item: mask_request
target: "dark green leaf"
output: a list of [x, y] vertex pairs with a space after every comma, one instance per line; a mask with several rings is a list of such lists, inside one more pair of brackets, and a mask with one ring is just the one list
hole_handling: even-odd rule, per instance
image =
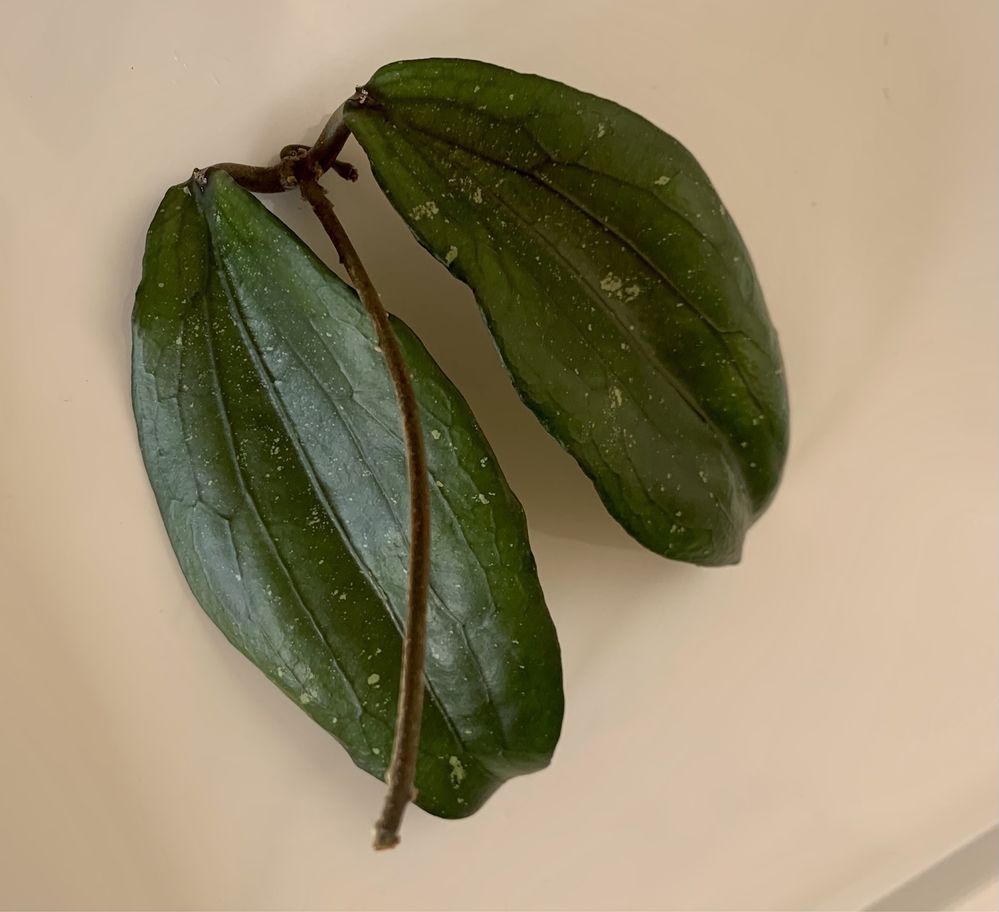
[[551, 81], [468, 60], [421, 60], [386, 65], [346, 106], [346, 122], [365, 150], [381, 186], [423, 245], [473, 289], [521, 397], [590, 475], [610, 512], [644, 545], [667, 556], [706, 565], [737, 562], [746, 530], [770, 501], [779, 480], [787, 447], [787, 404], [779, 348], [747, 250], [704, 171], [678, 142], [647, 121], [618, 105]]
[[[398, 405], [368, 318], [355, 295], [251, 195], [217, 172], [202, 191], [195, 182], [169, 189], [151, 225], [134, 315], [133, 399], [143, 456], [173, 547], [196, 597], [225, 635], [292, 699], [341, 742], [360, 767], [381, 778], [389, 759], [397, 701], [408, 548], [408, 495]], [[557, 740], [563, 711], [558, 643], [540, 591], [521, 507], [510, 491], [467, 405], [411, 331], [395, 321], [422, 411], [432, 482], [433, 548], [424, 724], [417, 780], [419, 805], [440, 816], [463, 816], [475, 810], [503, 780], [547, 765]]]

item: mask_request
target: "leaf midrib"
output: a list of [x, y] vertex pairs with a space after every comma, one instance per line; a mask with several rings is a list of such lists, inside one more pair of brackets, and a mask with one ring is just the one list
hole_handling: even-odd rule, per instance
[[[493, 194], [487, 189], [493, 199], [508, 211], [551, 252], [564, 263], [570, 274], [578, 278], [578, 284], [589, 298], [598, 303], [602, 311], [608, 314], [619, 327], [622, 334], [634, 342], [636, 347], [646, 353], [648, 363], [677, 394], [693, 415], [709, 427], [720, 446], [727, 455], [726, 461], [736, 472], [747, 492], [749, 488], [745, 473], [732, 444], [715, 420], [702, 410], [682, 380], [673, 374], [657, 355], [649, 349], [644, 339], [634, 333], [614, 310], [608, 307], [602, 296], [556, 248], [515, 208], [508, 201]], [[397, 130], [397, 134], [442, 180], [446, 179], [433, 159], [428, 158], [420, 147], [408, 141], [402, 130]], [[717, 497], [712, 502], [733, 526], [731, 515]], [[538, 179], [511, 166], [509, 170], [535, 181], [546, 189], [555, 192]], [[632, 396], [632, 400], [653, 424], [658, 424], [645, 411], [638, 398]], [[630, 386], [615, 372], [602, 363], [602, 368], [620, 381], [624, 386]], [[636, 473], [636, 480], [644, 488], [641, 475]], [[440, 142], [444, 141], [430, 133], [424, 134]], [[586, 336], [577, 327], [580, 337], [586, 341]], [[656, 502], [647, 491], [651, 501]], [[747, 494], [747, 501], [753, 502]]]
[[[675, 283], [672, 278], [617, 227], [599, 218], [583, 203], [567, 190], [531, 170], [519, 167], [414, 123], [411, 118], [399, 116], [399, 120], [410, 130], [442, 144], [460, 149], [472, 157], [484, 160], [533, 182], [575, 208], [600, 230], [608, 234], [645, 264], [648, 269], [662, 280], [687, 307], [699, 317], [705, 327], [724, 349], [748, 396], [768, 421], [769, 409], [763, 406], [755, 390], [745, 374], [737, 356], [732, 352], [726, 336], [739, 335], [762, 351], [760, 344], [750, 335], [741, 329], [725, 330], [718, 326]], [[647, 189], [611, 174], [577, 162], [563, 162], [553, 156], [520, 118], [497, 121], [521, 128], [537, 147], [543, 159], [540, 165], [549, 164], [555, 167], [578, 167], [600, 178], [606, 179], [643, 193], [678, 217], [714, 249], [723, 265], [728, 266], [716, 244], [683, 213]], [[745, 482], [747, 473], [739, 455], [726, 438], [727, 444]], [[426, 99], [394, 97], [393, 101], [427, 103]], [[453, 102], [451, 106], [467, 110], [475, 110], [465, 103]], [[408, 144], [433, 166], [415, 143]], [[522, 223], [532, 231], [532, 226], [521, 216]], [[392, 121], [375, 108], [387, 124]], [[489, 194], [500, 203], [507, 204], [493, 193]], [[623, 327], [629, 336], [636, 338], [627, 328]], [[700, 415], [700, 408], [692, 406]], [[713, 419], [711, 425], [718, 428]]]
[[[337, 653], [302, 594], [297, 581], [280, 552], [267, 525], [264, 521], [256, 501], [247, 483], [236, 452], [232, 427], [219, 378], [218, 364], [207, 303], [207, 295], [201, 294], [201, 299], [205, 330], [206, 349], [211, 367], [212, 387], [225, 440], [227, 452], [234, 469], [235, 478], [256, 523], [262, 532], [269, 551], [281, 568], [289, 582], [291, 590], [304, 615], [308, 618], [313, 629], [327, 648], [337, 672], [345, 683], [360, 715], [369, 715], [358, 695], [349, 676], [344, 673]], [[359, 724], [358, 729], [369, 751], [371, 746], [363, 726]]]
[[[380, 496], [397, 527], [402, 531], [403, 524], [396, 508], [396, 502], [388, 495], [374, 466], [367, 460], [352, 421], [326, 387], [289, 337], [282, 333], [286, 348], [314, 381], [324, 398], [340, 418], [353, 444], [360, 462], [366, 466]], [[502, 747], [509, 747], [501, 717], [478, 656], [472, 647], [465, 625], [449, 607], [431, 579], [429, 590], [433, 595], [440, 611], [452, 621], [457, 629], [480, 682], [484, 701], [493, 715]], [[260, 352], [260, 346], [240, 313], [239, 325], [246, 330], [244, 340], [252, 344], [254, 359], [266, 372], [270, 387], [276, 387], [276, 382]], [[389, 430], [375, 414], [356, 395], [354, 400], [379, 427]], [[380, 584], [377, 589], [384, 603], [390, 602]], [[402, 438], [398, 431], [392, 430], [391, 435], [401, 444]], [[223, 264], [228, 282], [232, 283], [232, 276], [227, 266]], [[322, 342], [329, 355], [336, 360], [336, 353]], [[468, 544], [463, 527], [459, 521], [458, 526], [464, 540]], [[431, 683], [428, 676], [425, 680], [426, 687], [431, 691]], [[360, 566], [367, 568], [367, 564], [355, 556]], [[374, 573], [367, 573], [367, 577], [372, 581], [376, 579]], [[315, 484], [322, 485], [318, 480], [318, 473], [313, 469], [315, 476]], [[491, 595], [491, 588], [487, 577], [484, 582]], [[396, 619], [396, 625], [401, 634], [401, 623]], [[457, 738], [457, 729], [452, 728], [452, 732]], [[389, 613], [397, 619], [396, 614], [389, 609]], [[274, 399], [279, 401], [279, 397], [275, 392]], [[448, 502], [448, 508], [453, 514], [453, 510]], [[306, 454], [303, 446], [302, 455]], [[467, 749], [467, 745], [459, 741]]]
[[[351, 541], [344, 531], [344, 524], [323, 491], [315, 467], [291, 429], [292, 425], [284, 407], [274, 390], [274, 379], [261, 357], [257, 346], [238, 307], [228, 266], [216, 254], [215, 228], [210, 219], [205, 218], [212, 241], [212, 258], [219, 270], [231, 317], [244, 343], [244, 348], [254, 364], [258, 378], [308, 479], [314, 495], [339, 533], [340, 537], [366, 581], [371, 587], [400, 637], [403, 637], [403, 626], [389, 606], [388, 598], [380, 586], [367, 570], [366, 564], [359, 558]], [[444, 704], [431, 681], [424, 677], [424, 686], [446, 728], [455, 742], [485, 773], [489, 779], [502, 781], [483, 765], [476, 754], [466, 743], [449, 716], [443, 709]]]

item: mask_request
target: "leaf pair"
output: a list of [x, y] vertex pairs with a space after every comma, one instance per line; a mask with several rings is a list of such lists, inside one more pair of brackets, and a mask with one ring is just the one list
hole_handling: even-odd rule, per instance
[[[745, 531], [773, 495], [786, 450], [787, 414], [779, 351], [745, 246], [702, 170], [676, 141], [619, 106], [546, 80], [468, 61], [414, 61], [386, 66], [345, 105], [345, 122], [370, 157], [376, 178], [423, 245], [473, 289], [520, 395], [591, 477], [610, 512], [643, 544], [667, 556], [709, 565], [737, 561]], [[252, 196], [219, 171], [203, 185], [195, 181], [169, 189], [151, 226], [134, 316], [133, 398], [142, 451], [171, 542], [198, 601], [227, 637], [373, 774], [383, 777], [392, 743], [405, 603], [408, 536], [405, 459], [395, 395], [366, 313], [353, 293]], [[503, 780], [548, 764], [563, 716], [559, 650], [531, 556], [524, 517], [466, 403], [408, 327], [394, 321], [420, 406], [432, 482], [433, 543], [425, 706], [417, 780], [419, 805], [443, 817], [471, 814]]]

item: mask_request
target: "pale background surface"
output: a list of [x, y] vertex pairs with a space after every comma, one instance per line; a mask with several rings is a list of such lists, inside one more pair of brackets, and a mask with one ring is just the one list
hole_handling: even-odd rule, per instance
[[[874, 902], [997, 822], [997, 191], [997, 8], [994, 2], [607, 2], [339, 0], [335, 3], [0, 3], [0, 263], [0, 721], [0, 907], [857, 909]], [[449, 824], [412, 811], [400, 851], [375, 856], [367, 834], [383, 790], [224, 641], [194, 603], [174, 562], [141, 466], [128, 405], [129, 316], [146, 226], [165, 187], [217, 159], [265, 162], [285, 143], [312, 139], [325, 115], [385, 61], [431, 55], [475, 57], [560, 79], [633, 107], [689, 145], [713, 178], [751, 246], [783, 344], [792, 394], [793, 446], [784, 486], [737, 569], [710, 571], [668, 563], [640, 550], [605, 515], [587, 481], [519, 404], [496, 360], [469, 293], [420, 250], [375, 187], [356, 145], [346, 151], [363, 172], [356, 186], [331, 185], [342, 216], [391, 307], [406, 317], [471, 401], [529, 515], [540, 571], [563, 644], [568, 705], [562, 744], [549, 771], [507, 784], [475, 819]], [[981, 869], [949, 891], [960, 908], [994, 908], [996, 892]], [[273, 205], [324, 254], [327, 245], [291, 195]]]

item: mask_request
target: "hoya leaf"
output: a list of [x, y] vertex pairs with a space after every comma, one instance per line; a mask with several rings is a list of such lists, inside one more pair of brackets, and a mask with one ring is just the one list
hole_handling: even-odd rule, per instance
[[376, 179], [421, 243], [457, 276], [471, 286], [519, 394], [592, 479], [609, 512], [643, 545], [666, 556], [701, 564], [726, 564], [739, 560], [745, 532], [771, 500], [783, 468], [788, 438], [787, 401], [779, 347], [748, 252], [736, 227], [703, 170], [682, 144], [622, 106], [552, 81], [473, 61], [415, 60], [386, 65], [345, 106], [345, 122], [369, 156]]
[[[354, 293], [321, 263], [292, 232], [223, 173], [214, 173], [203, 188], [195, 181], [169, 189], [150, 227], [133, 320], [133, 402], [143, 457], [174, 550], [197, 600], [232, 643], [346, 748], [358, 767], [383, 778], [393, 739], [406, 599], [408, 508], [404, 449], [396, 397], [368, 318]], [[473, 812], [505, 779], [546, 766], [559, 736], [563, 705], [558, 642], [540, 590], [522, 513], [466, 403], [409, 328], [394, 322], [419, 401], [432, 480], [432, 563], [424, 719], [417, 775], [417, 803], [434, 814], [455, 818]]]

